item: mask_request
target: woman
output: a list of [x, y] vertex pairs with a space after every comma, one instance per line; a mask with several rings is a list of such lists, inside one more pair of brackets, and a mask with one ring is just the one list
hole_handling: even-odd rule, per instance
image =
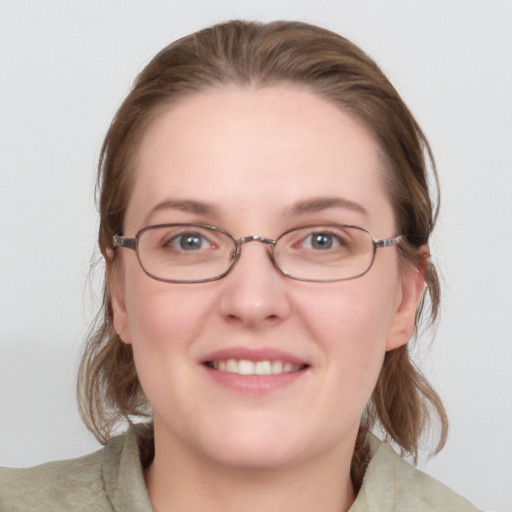
[[[220, 510], [475, 510], [468, 502], [410, 466], [369, 432], [377, 425], [398, 449], [416, 459], [422, 435], [436, 415], [440, 424], [438, 451], [446, 440], [447, 419], [439, 397], [410, 361], [407, 344], [420, 322], [425, 294], [429, 293], [434, 321], [439, 303], [439, 286], [427, 244], [437, 216], [429, 194], [427, 168], [432, 159], [427, 141], [400, 97], [373, 61], [343, 37], [310, 25], [283, 22], [266, 24], [231, 22], [195, 33], [165, 48], [145, 68], [114, 119], [104, 143], [99, 166], [100, 216], [99, 245], [107, 265], [102, 321], [87, 343], [80, 372], [79, 395], [83, 419], [106, 447], [95, 454], [72, 461], [52, 463], [27, 470], [5, 470], [2, 475], [2, 505], [7, 510], [137, 510], [141, 511]], [[111, 437], [118, 422], [146, 417], [122, 436]]]

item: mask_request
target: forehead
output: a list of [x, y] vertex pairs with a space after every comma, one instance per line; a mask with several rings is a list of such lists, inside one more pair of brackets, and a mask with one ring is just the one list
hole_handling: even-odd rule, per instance
[[157, 117], [144, 134], [136, 156], [134, 188], [127, 212], [126, 223], [141, 222], [151, 208], [167, 199], [192, 200], [215, 204], [219, 210], [250, 214], [250, 208], [276, 215], [296, 202], [311, 197], [338, 196], [371, 209], [372, 202], [390, 211], [381, 176], [383, 167], [378, 146], [372, 135], [361, 123], [333, 104], [307, 90], [287, 85], [257, 88], [229, 85], [192, 95], [171, 106]]

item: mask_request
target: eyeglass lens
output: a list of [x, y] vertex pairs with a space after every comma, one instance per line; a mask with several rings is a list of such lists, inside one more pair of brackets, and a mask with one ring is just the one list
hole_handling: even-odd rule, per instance
[[[149, 275], [159, 280], [175, 282], [198, 282], [220, 278], [230, 270], [240, 249], [233, 237], [219, 228], [190, 224], [176, 224], [161, 226], [152, 226], [141, 231], [138, 236], [137, 252], [141, 265]], [[339, 225], [316, 225], [293, 229], [280, 236], [269, 248], [273, 255], [273, 260], [280, 271], [290, 277], [301, 280], [322, 281], [334, 281], [354, 278], [366, 272], [372, 265], [375, 249], [372, 237], [368, 232], [361, 228]]]

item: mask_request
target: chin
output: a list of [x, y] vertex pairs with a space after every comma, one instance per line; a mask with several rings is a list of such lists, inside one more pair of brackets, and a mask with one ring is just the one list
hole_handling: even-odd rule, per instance
[[214, 433], [205, 434], [206, 443], [202, 443], [204, 451], [208, 453], [208, 457], [223, 466], [242, 471], [271, 471], [293, 466], [309, 460], [323, 457], [334, 449], [339, 439], [339, 432], [326, 431], [323, 435], [314, 435], [306, 429], [296, 428], [301, 424], [296, 422], [290, 423], [268, 419], [264, 422], [249, 421], [244, 424], [232, 425], [228, 428], [221, 428]]
[[240, 442], [230, 443], [230, 447], [225, 445], [216, 449], [212, 450], [212, 446], [209, 447], [210, 457], [222, 466], [240, 471], [269, 471], [281, 469], [292, 464], [300, 459], [303, 451], [303, 447], [282, 446], [284, 445], [277, 446], [267, 439], [261, 439], [261, 442]]

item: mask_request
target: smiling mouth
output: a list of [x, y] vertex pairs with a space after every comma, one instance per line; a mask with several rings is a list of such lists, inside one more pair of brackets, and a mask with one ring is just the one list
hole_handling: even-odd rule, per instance
[[309, 365], [301, 364], [295, 364], [278, 360], [272, 360], [252, 361], [244, 359], [229, 359], [225, 360], [206, 361], [206, 366], [214, 370], [242, 375], [258, 375], [263, 376], [297, 372], [305, 369]]

